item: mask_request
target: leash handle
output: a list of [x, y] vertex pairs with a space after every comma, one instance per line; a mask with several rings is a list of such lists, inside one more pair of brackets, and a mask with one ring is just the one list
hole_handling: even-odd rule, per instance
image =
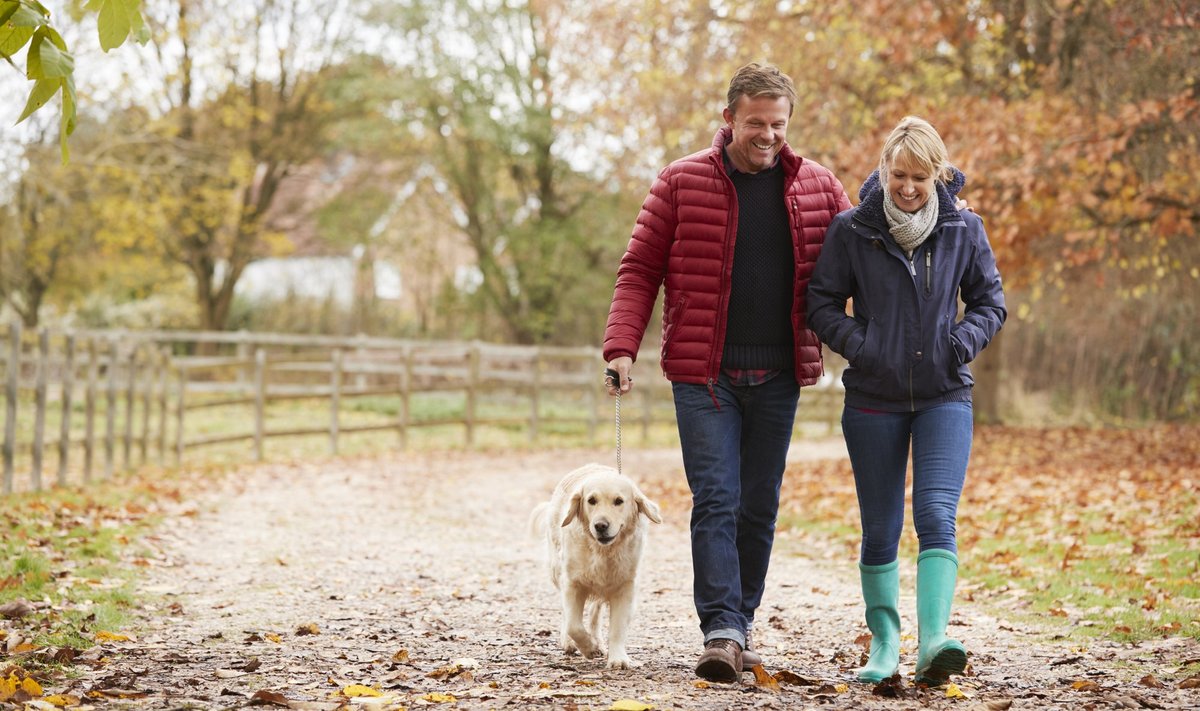
[[606, 385], [613, 387], [616, 391], [615, 400], [615, 423], [616, 445], [616, 456], [618, 473], [622, 474], [622, 447], [621, 424], [621, 401], [620, 378], [619, 374], [616, 370], [606, 367], [605, 372]]

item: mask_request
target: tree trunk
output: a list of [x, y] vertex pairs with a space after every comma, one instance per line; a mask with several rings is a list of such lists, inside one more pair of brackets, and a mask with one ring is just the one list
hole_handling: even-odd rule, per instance
[[1002, 391], [1004, 338], [1002, 330], [972, 364], [972, 371], [976, 381], [973, 394], [974, 406], [974, 415], [976, 422], [983, 424], [997, 424], [1002, 422]]

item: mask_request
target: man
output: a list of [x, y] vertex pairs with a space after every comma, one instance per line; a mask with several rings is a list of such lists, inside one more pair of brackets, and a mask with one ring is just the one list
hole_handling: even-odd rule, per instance
[[620, 381], [609, 385], [610, 396], [632, 389], [631, 369], [660, 289], [665, 288], [661, 367], [672, 384], [685, 470], [693, 500], [691, 527], [695, 603], [705, 643], [695, 673], [708, 680], [732, 682], [759, 660], [749, 636], [763, 592], [772, 544], [780, 490], [800, 386], [814, 384], [822, 372], [820, 343], [806, 324], [805, 292], [828, 225], [838, 212], [852, 207], [841, 184], [828, 169], [795, 155], [784, 138], [797, 96], [790, 78], [775, 67], [752, 63], [737, 70], [729, 85], [724, 121], [710, 148], [675, 161], [661, 171], [644, 202], [619, 270], [605, 334], [604, 357]]

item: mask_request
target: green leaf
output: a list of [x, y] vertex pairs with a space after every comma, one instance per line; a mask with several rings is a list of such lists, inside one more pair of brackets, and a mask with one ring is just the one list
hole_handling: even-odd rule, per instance
[[44, 8], [40, 8], [44, 11], [41, 15], [36, 11], [23, 3], [20, 3], [16, 9], [7, 20], [8, 24], [15, 27], [31, 27], [35, 28], [47, 24], [49, 19], [49, 12]]
[[25, 107], [22, 113], [16, 123], [20, 123], [35, 111], [39, 109], [62, 88], [63, 79], [41, 79], [36, 82], [33, 89], [30, 94]]
[[17, 53], [29, 40], [32, 36], [34, 32], [33, 28], [27, 27], [12, 27], [5, 25], [0, 25], [0, 55], [7, 57], [11, 57]]
[[8, 22], [9, 18], [12, 17], [20, 6], [20, 4], [14, 0], [2, 0], [0, 3], [0, 24], [4, 24]]
[[140, 0], [100, 0], [92, 6], [99, 5], [98, 29], [102, 48], [106, 52], [123, 44], [131, 33], [143, 44], [148, 40], [149, 34], [139, 10]]
[[[37, 78], [66, 77], [73, 73], [74, 61], [70, 53], [59, 48], [53, 41], [49, 42], [40, 42], [39, 52], [42, 75]], [[32, 55], [29, 61], [32, 65]]]
[[62, 98], [62, 110], [60, 120], [60, 148], [63, 165], [67, 164], [69, 157], [68, 137], [76, 129], [76, 96], [73, 77], [69, 76], [62, 80], [63, 87]]
[[45, 36], [40, 27], [34, 34], [31, 40], [30, 47], [27, 55], [26, 72], [26, 77], [31, 80], [38, 80], [46, 78], [42, 67], [41, 58], [40, 47], [44, 42]]

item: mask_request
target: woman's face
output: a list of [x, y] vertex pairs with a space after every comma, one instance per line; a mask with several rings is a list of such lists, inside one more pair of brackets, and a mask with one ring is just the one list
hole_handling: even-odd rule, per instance
[[934, 193], [934, 176], [911, 161], [908, 155], [902, 152], [889, 163], [885, 165], [886, 187], [894, 203], [906, 212], [913, 213], [921, 209]]

